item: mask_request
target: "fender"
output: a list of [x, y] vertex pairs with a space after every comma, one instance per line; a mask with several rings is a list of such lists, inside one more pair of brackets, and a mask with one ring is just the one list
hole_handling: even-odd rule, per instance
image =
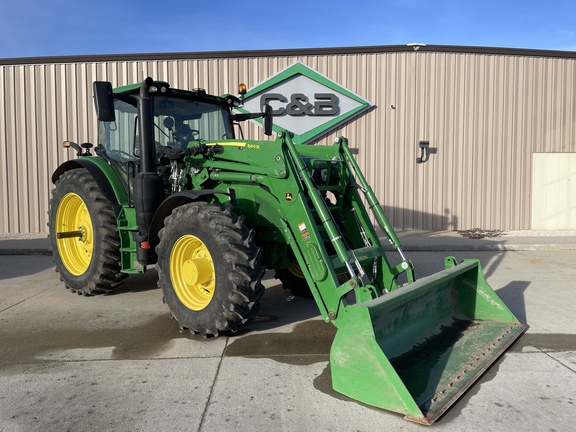
[[159, 243], [158, 233], [164, 225], [164, 220], [175, 208], [191, 202], [197, 201], [203, 197], [218, 194], [230, 195], [228, 193], [220, 190], [208, 189], [202, 189], [200, 190], [191, 190], [174, 193], [164, 200], [154, 214], [149, 233], [150, 243], [154, 249]]
[[118, 176], [111, 166], [102, 158], [97, 156], [91, 157], [84, 157], [65, 162], [57, 168], [53, 174], [51, 179], [54, 184], [64, 172], [74, 169], [81, 168], [87, 169], [94, 179], [104, 195], [111, 203], [117, 217], [122, 206], [128, 204], [128, 196], [125, 188]]

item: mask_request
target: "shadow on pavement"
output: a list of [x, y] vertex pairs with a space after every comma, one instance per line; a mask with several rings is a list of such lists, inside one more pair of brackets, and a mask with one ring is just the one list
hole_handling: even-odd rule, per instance
[[522, 324], [529, 325], [526, 310], [525, 293], [531, 282], [529, 281], [511, 281], [509, 284], [495, 291], [498, 295]]
[[158, 275], [155, 268], [151, 268], [146, 271], [146, 273], [141, 274], [129, 275], [118, 288], [107, 295], [111, 296], [120, 295], [128, 293], [133, 293], [144, 292], [152, 290], [159, 289], [157, 285], [158, 279]]
[[33, 275], [54, 267], [54, 263], [51, 256], [31, 255], [0, 255], [0, 280], [4, 280], [9, 279]]

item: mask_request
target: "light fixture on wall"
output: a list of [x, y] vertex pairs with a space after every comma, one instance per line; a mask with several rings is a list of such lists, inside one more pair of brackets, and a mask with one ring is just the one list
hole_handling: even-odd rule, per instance
[[429, 160], [429, 151], [428, 153], [429, 148], [429, 141], [420, 141], [419, 143], [419, 147], [421, 151], [420, 157], [417, 158], [416, 162], [419, 163], [423, 163]]

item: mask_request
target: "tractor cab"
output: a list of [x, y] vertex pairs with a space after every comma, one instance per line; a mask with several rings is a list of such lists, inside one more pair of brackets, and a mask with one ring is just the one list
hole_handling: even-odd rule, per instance
[[96, 151], [108, 160], [127, 187], [131, 186], [130, 180], [139, 170], [142, 151], [151, 152], [157, 172], [161, 177], [167, 174], [170, 163], [168, 159], [163, 157], [163, 147], [175, 150], [184, 150], [193, 142], [234, 139], [232, 107], [239, 104], [239, 99], [233, 96], [223, 98], [207, 95], [205, 91], [200, 89], [189, 91], [171, 89], [167, 83], [155, 82], [151, 87], [158, 90], [150, 93], [151, 97], [153, 128], [153, 135], [148, 145], [141, 147], [138, 106], [138, 101], [140, 86], [131, 86], [121, 87], [108, 94], [112, 96], [112, 100], [104, 100], [110, 96], [98, 91], [97, 87], [100, 83], [95, 84], [97, 106], [110, 104], [107, 114], [112, 113], [113, 115], [99, 115], [98, 141]]
[[[145, 84], [147, 88], [146, 97], [142, 98], [142, 84], [120, 87], [113, 90], [109, 82], [94, 82], [95, 103], [99, 124], [96, 153], [105, 158], [117, 173], [127, 190], [132, 191], [133, 187], [131, 179], [140, 171], [157, 172], [169, 194], [169, 178], [177, 168], [173, 160], [163, 156], [173, 154], [203, 142], [235, 139], [234, 126], [245, 120], [264, 117], [264, 127], [266, 135], [271, 135], [272, 123], [271, 107], [267, 107], [264, 113], [244, 114], [233, 114], [232, 109], [241, 106], [246, 89], [244, 83], [239, 86], [240, 98], [232, 95], [225, 95], [220, 97], [207, 94], [202, 88], [189, 91], [170, 88], [168, 83], [160, 81], [150, 81]], [[147, 107], [145, 114], [150, 119], [141, 128], [142, 108], [139, 102]]]

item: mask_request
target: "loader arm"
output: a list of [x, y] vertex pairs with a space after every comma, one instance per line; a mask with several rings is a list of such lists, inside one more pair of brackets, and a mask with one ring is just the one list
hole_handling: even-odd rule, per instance
[[[383, 294], [398, 289], [398, 277], [404, 273], [409, 282], [415, 281], [413, 265], [402, 253], [398, 239], [383, 213], [376, 197], [367, 183], [349, 150], [347, 140], [340, 137], [331, 147], [317, 146], [294, 146], [288, 132], [280, 132], [279, 137], [282, 141], [300, 189], [301, 207], [306, 207], [307, 220], [287, 218], [292, 221], [291, 233], [296, 240], [293, 247], [303, 272], [318, 267], [326, 269], [321, 272], [308, 272], [307, 279], [317, 303], [326, 305], [329, 313], [324, 318], [332, 321], [338, 328], [338, 314], [349, 304], [377, 298]], [[391, 242], [401, 253], [401, 263], [391, 268], [367, 210], [372, 210], [383, 231], [388, 234]], [[365, 209], [360, 192], [364, 195], [371, 208]], [[301, 233], [304, 226], [308, 234]]]

